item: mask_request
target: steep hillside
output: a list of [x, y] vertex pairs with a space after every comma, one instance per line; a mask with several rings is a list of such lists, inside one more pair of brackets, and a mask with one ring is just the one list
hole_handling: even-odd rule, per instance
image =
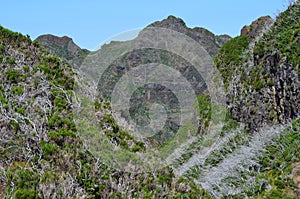
[[223, 76], [224, 81], [228, 94], [227, 100], [230, 110], [232, 116], [239, 121], [246, 123], [250, 131], [254, 131], [268, 124], [283, 123], [298, 116], [300, 111], [300, 101], [299, 95], [300, 91], [299, 74], [299, 56], [300, 52], [299, 45], [299, 14], [299, 1], [294, 6], [290, 6], [287, 10], [279, 15], [274, 24], [269, 17], [265, 17], [261, 18], [254, 22], [248, 27], [244, 27], [242, 31], [242, 35], [233, 39], [225, 45], [221, 50], [215, 61], [216, 66], [218, 67]]
[[66, 36], [60, 37], [59, 37], [52, 35], [48, 34], [46, 35], [42, 35], [35, 39], [41, 46], [45, 47], [48, 51], [57, 55], [58, 56], [62, 59], [67, 61], [71, 66], [75, 68], [79, 68], [83, 60], [89, 52], [88, 50], [84, 49], [82, 49], [74, 43], [72, 39]]
[[[95, 158], [83, 145], [82, 139], [74, 122], [73, 103], [72, 98], [75, 94], [73, 90], [75, 79], [81, 78], [74, 73], [69, 64], [62, 61], [57, 57], [50, 54], [36, 43], [21, 34], [12, 32], [0, 26], [0, 58], [1, 63], [0, 112], [0, 198], [7, 198], [116, 198], [150, 198], [183, 197], [195, 198], [201, 195], [210, 196], [191, 182], [184, 178], [175, 177], [171, 169], [166, 167], [151, 173], [141, 173], [137, 171], [127, 172], [119, 171], [104, 165], [99, 157]], [[124, 132], [110, 120], [109, 124], [115, 128], [113, 138]], [[101, 105], [100, 101], [96, 104], [97, 109], [109, 110], [108, 106]]]
[[225, 198], [229, 197], [240, 198], [250, 197], [257, 198], [300, 198], [299, 175], [299, 137], [300, 133], [299, 124], [300, 101], [299, 56], [300, 51], [299, 44], [299, 21], [300, 5], [298, 0], [293, 5], [289, 6], [287, 10], [281, 13], [274, 22], [270, 17], [262, 17], [255, 21], [249, 26], [245, 26], [241, 31], [241, 36], [232, 39], [221, 48], [220, 53], [216, 56], [215, 63], [222, 75], [227, 93], [227, 103], [231, 117], [245, 125], [245, 129], [231, 129], [225, 138], [219, 139], [219, 143], [214, 150], [204, 157], [204, 163], [197, 164], [192, 167], [187, 175], [200, 175], [195, 179], [216, 198]]
[[[192, 38], [202, 46], [215, 61], [215, 65], [221, 74], [226, 92], [227, 108], [215, 103], [210, 97], [204, 77], [199, 75], [189, 60], [173, 52], [159, 48], [137, 48], [127, 52], [135, 41], [144, 42], [149, 40], [144, 29], [135, 40], [105, 44], [99, 51], [90, 53], [81, 49], [70, 38], [45, 35], [32, 42], [30, 38], [0, 27], [0, 198], [63, 198], [247, 198], [300, 198], [300, 85], [299, 54], [300, 4], [298, 0], [274, 20], [268, 16], [262, 17], [243, 27], [240, 36], [232, 39], [227, 35], [217, 36], [203, 28], [188, 28], [182, 20], [173, 16], [147, 26], [173, 29]], [[126, 129], [117, 122], [113, 114], [116, 109], [112, 104], [111, 94], [119, 81], [129, 70], [148, 64], [155, 71], [156, 66], [166, 65], [180, 73], [191, 85], [197, 96], [198, 107], [193, 106], [193, 113], [199, 113], [196, 122], [197, 126], [188, 122], [178, 126], [178, 98], [167, 88], [157, 84], [145, 86], [134, 91], [129, 101], [131, 108], [129, 112], [121, 112], [124, 118], [133, 117], [136, 121], [147, 124], [152, 103], [157, 100], [173, 108], [167, 116], [166, 128], [157, 134], [145, 138], [136, 136], [130, 128]], [[141, 162], [150, 159], [159, 153], [159, 163], [163, 162], [164, 167], [156, 167], [156, 162]], [[98, 64], [106, 66], [106, 60], [109, 64], [100, 77]], [[166, 71], [171, 74], [172, 81], [179, 83], [175, 71]], [[153, 170], [140, 170], [145, 165], [152, 165]], [[171, 43], [163, 41], [157, 43], [167, 46]], [[120, 106], [126, 106], [122, 97]], [[85, 63], [91, 63], [90, 67], [84, 68]], [[157, 71], [156, 75], [160, 77], [162, 71]]]

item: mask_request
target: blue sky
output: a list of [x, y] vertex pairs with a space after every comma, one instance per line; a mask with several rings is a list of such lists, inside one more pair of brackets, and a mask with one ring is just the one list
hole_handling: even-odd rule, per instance
[[209, 0], [205, 1], [197, 0], [186, 0], [182, 1], [176, 0], [129, 0], [125, 1], [109, 0], [105, 1], [97, 0], [50, 0], [29, 0], [25, 1], [17, 0], [8, 0], [1, 2], [0, 25], [15, 31], [30, 35], [33, 40], [39, 35], [48, 33], [60, 36], [66, 35], [70, 37], [81, 47], [93, 50], [105, 41], [122, 32], [144, 27], [152, 22], [163, 19], [170, 15], [182, 18], [190, 28], [197, 26], [206, 28], [216, 34], [228, 34], [232, 36], [237, 36], [243, 26], [250, 23], [257, 18], [264, 15], [269, 15], [274, 18], [278, 12], [283, 10], [286, 6], [287, 0]]

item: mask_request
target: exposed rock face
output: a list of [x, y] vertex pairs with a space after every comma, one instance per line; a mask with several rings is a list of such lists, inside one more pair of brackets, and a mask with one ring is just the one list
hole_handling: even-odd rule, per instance
[[[240, 38], [243, 38], [249, 42], [249, 47], [244, 49], [241, 53], [234, 56], [244, 61], [237, 63], [224, 64], [224, 58], [229, 54], [221, 54], [217, 56], [218, 68], [227, 67], [234, 64], [234, 71], [231, 75], [223, 73], [224, 78], [231, 79], [227, 91], [227, 99], [231, 114], [236, 119], [247, 124], [250, 131], [255, 131], [266, 124], [283, 123], [298, 116], [300, 112], [300, 100], [299, 95], [300, 91], [299, 72], [299, 33], [296, 31], [299, 26], [299, 5], [295, 4], [277, 18], [273, 26], [269, 28], [273, 23], [271, 17], [262, 17], [255, 21], [250, 26], [246, 26], [242, 29]], [[228, 52], [241, 44], [236, 42], [233, 46], [224, 46], [230, 50]]]
[[[207, 86], [200, 74], [198, 74], [196, 70], [189, 61], [167, 50], [144, 48], [126, 53], [119, 57], [107, 68], [106, 73], [101, 77], [105, 77], [108, 79], [99, 79], [98, 90], [105, 100], [110, 100], [110, 96], [119, 80], [125, 73], [125, 72], [141, 65], [145, 65], [154, 63], [163, 64], [173, 68], [184, 76], [187, 81], [190, 81], [195, 93], [198, 95], [207, 89]], [[132, 118], [144, 125], [150, 122], [147, 116], [147, 112], [150, 108], [153, 102], [161, 100], [168, 108], [168, 119], [163, 129], [155, 136], [159, 143], [164, 143], [171, 137], [170, 132], [176, 132], [180, 127], [180, 119], [176, 117], [174, 119], [171, 113], [179, 112], [178, 108], [179, 106], [176, 96], [161, 86], [151, 85], [144, 89], [152, 93], [150, 97], [146, 98], [146, 96], [141, 97], [141, 94], [135, 93], [137, 95], [132, 97], [132, 101], [131, 116], [123, 114], [125, 119], [128, 118]], [[147, 27], [154, 27], [170, 29], [184, 34], [190, 37], [200, 44], [208, 53], [211, 57], [215, 57], [222, 45], [230, 39], [230, 36], [226, 35], [216, 36], [209, 31], [203, 28], [188, 28], [182, 19], [170, 16], [166, 19], [151, 24]], [[116, 49], [121, 49], [129, 42], [111, 42], [100, 49], [98, 53], [111, 55], [111, 48]], [[142, 30], [138, 36], [133, 42], [143, 38], [146, 29]], [[158, 99], [163, 96], [167, 99]], [[96, 74], [96, 72], [90, 72], [90, 74]], [[194, 77], [197, 81], [192, 82]], [[97, 71], [96, 68], [91, 70]]]
[[79, 46], [74, 43], [72, 39], [66, 36], [60, 37], [55, 36], [50, 34], [45, 34], [47, 35], [42, 35], [37, 38], [36, 41], [38, 41], [40, 45], [44, 47], [52, 53], [57, 55], [61, 58], [65, 60], [71, 65], [75, 68], [79, 68], [82, 61], [89, 52], [89, 51], [85, 49], [81, 49]]
[[273, 20], [270, 16], [263, 16], [252, 22], [250, 26], [244, 26], [241, 31], [241, 35], [247, 36], [251, 38], [251, 39], [255, 39], [256, 38], [266, 30], [269, 26], [273, 24], [274, 21]]
[[241, 31], [240, 35], [247, 36], [247, 35], [249, 31], [249, 26], [244, 26], [241, 30]]

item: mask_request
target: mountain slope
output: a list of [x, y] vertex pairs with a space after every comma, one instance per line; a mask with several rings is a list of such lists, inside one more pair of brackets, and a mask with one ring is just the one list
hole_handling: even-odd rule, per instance
[[[274, 20], [269, 17], [262, 17], [242, 29], [241, 36], [229, 40], [228, 36], [215, 36], [207, 30], [199, 28], [188, 29], [182, 20], [171, 16], [160, 22], [155, 22], [149, 26], [169, 28], [188, 35], [199, 42], [215, 59], [215, 63], [221, 73], [227, 93], [228, 112], [224, 124], [207, 133], [203, 127], [201, 134], [185, 143], [175, 142], [171, 139], [163, 143], [156, 142], [150, 143], [144, 140], [137, 140], [127, 131], [117, 124], [112, 115], [113, 108], [105, 98], [94, 93], [97, 85], [89, 84], [85, 76], [76, 73], [73, 68], [79, 67], [84, 56], [76, 59], [82, 50], [73, 43], [69, 37], [59, 38], [47, 35], [43, 45], [59, 55], [62, 60], [51, 54], [27, 37], [0, 27], [0, 156], [0, 198], [213, 198], [300, 198], [300, 142], [299, 95], [300, 91], [299, 68], [299, 0]], [[100, 145], [104, 142], [102, 135], [107, 138], [109, 145], [123, 149], [123, 158], [128, 162], [128, 152], [137, 156], [142, 156], [153, 146], [158, 148], [158, 152], [164, 152], [169, 165], [151, 172], [141, 172], [132, 167], [125, 171], [109, 167], [104, 160], [105, 153], [96, 154], [85, 146], [86, 141], [95, 140]], [[124, 66], [152, 62], [185, 65], [183, 61], [171, 53], [149, 49], [141, 51], [135, 51], [114, 61], [113, 74], [116, 75]], [[212, 116], [211, 110], [214, 105], [202, 89], [198, 98], [200, 103], [199, 110], [202, 114], [201, 122], [208, 123]], [[124, 50], [129, 42], [113, 42], [103, 46], [100, 56], [112, 49]], [[75, 108], [90, 120], [96, 119], [97, 127], [87, 121], [77, 117]], [[169, 150], [160, 151], [163, 147], [172, 149], [175, 145], [180, 147], [170, 156]], [[191, 129], [185, 126], [178, 129], [179, 133], [187, 134]], [[80, 108], [86, 103], [93, 107], [89, 113]], [[82, 86], [83, 97], [78, 96], [77, 85]], [[71, 67], [67, 62], [72, 63], [75, 59], [80, 60]]]
[[[115, 198], [144, 198], [183, 197], [195, 198], [200, 195], [210, 197], [205, 191], [198, 188], [194, 183], [183, 178], [177, 179], [169, 167], [163, 168], [151, 173], [141, 173], [137, 171], [128, 172], [120, 171], [110, 168], [102, 163], [100, 158], [96, 158], [84, 147], [82, 139], [79, 135], [79, 131], [74, 122], [73, 106], [76, 105], [73, 100], [75, 79], [82, 79], [72, 69], [69, 64], [65, 63], [55, 56], [51, 55], [37, 44], [21, 34], [12, 32], [0, 26], [0, 50], [1, 66], [0, 109], [1, 113], [0, 118], [0, 198]], [[104, 111], [109, 111], [107, 105], [98, 101], [97, 108]], [[117, 129], [115, 136], [124, 132], [111, 121], [109, 125]]]
[[[299, 1], [295, 5], [291, 6], [277, 17], [276, 21], [272, 27], [267, 31], [263, 30], [273, 23], [267, 18], [262, 18], [255, 22], [250, 26], [250, 32], [233, 39], [222, 48], [215, 61], [216, 65], [222, 74], [228, 94], [227, 101], [229, 105], [232, 116], [236, 119], [247, 124], [250, 131], [254, 131], [267, 124], [279, 123], [283, 123], [298, 116], [300, 111], [300, 101], [299, 94], [300, 93], [299, 72]], [[261, 38], [259, 31], [255, 34], [251, 33], [252, 30], [256, 30], [258, 22], [264, 22], [260, 28], [263, 35]]]
[[36, 38], [36, 40], [40, 45], [44, 47], [50, 52], [57, 55], [62, 59], [67, 61], [71, 66], [75, 68], [79, 68], [82, 62], [85, 57], [89, 52], [88, 50], [84, 49], [82, 49], [74, 43], [72, 39], [66, 36], [61, 37], [53, 36], [55, 35], [45, 34], [47, 35], [42, 35]]

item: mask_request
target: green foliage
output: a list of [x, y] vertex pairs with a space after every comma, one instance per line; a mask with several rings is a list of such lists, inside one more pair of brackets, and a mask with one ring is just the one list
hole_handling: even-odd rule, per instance
[[212, 104], [209, 95], [203, 94], [201, 94], [197, 97], [199, 109], [199, 120], [201, 127], [201, 133], [205, 131], [208, 127], [211, 119], [212, 113]]
[[18, 167], [17, 165], [16, 171], [7, 173], [8, 177], [9, 175], [9, 180], [14, 182], [15, 186], [14, 198], [19, 199], [36, 199], [38, 198], [38, 194], [36, 190], [36, 189], [38, 182], [38, 175], [33, 171], [23, 168], [22, 167], [20, 163]]
[[17, 199], [38, 199], [38, 196], [37, 191], [33, 190], [23, 189], [19, 189], [15, 191], [14, 198]]
[[[220, 149], [216, 150], [214, 150], [210, 156], [206, 159], [204, 165], [216, 166], [218, 164], [223, 160], [226, 156], [227, 155], [231, 153], [235, 150], [240, 146], [249, 142], [249, 134], [248, 136], [246, 132], [242, 132], [237, 134], [236, 135], [228, 140], [228, 142], [224, 143]], [[224, 127], [226, 128], [222, 130], [222, 134], [226, 134], [227, 132], [230, 128], [228, 127]], [[228, 125], [231, 126], [230, 121], [229, 124], [225, 124], [224, 126]], [[234, 126], [232, 126], [232, 128], [237, 128]]]
[[[101, 125], [106, 124], [106, 126], [110, 126], [111, 128], [111, 130], [107, 129], [104, 131], [106, 136], [115, 144], [120, 146], [125, 149], [131, 150], [133, 152], [144, 151], [146, 148], [143, 142], [137, 141], [135, 140], [133, 136], [132, 136], [127, 132], [119, 127], [119, 126], [115, 121], [115, 120], [111, 114], [107, 114], [105, 115], [104, 116], [102, 122], [101, 120]], [[129, 142], [136, 144], [130, 148]]]
[[43, 62], [44, 63], [39, 66], [39, 70], [45, 73], [47, 79], [57, 86], [60, 86], [67, 90], [72, 90], [74, 86], [74, 81], [73, 74], [74, 74], [70, 66], [62, 63], [57, 56], [51, 56], [49, 57], [44, 58]]
[[66, 116], [63, 118], [60, 114], [56, 113], [55, 112], [49, 119], [47, 124], [50, 129], [57, 129], [64, 128], [71, 131], [75, 132], [76, 131], [76, 127], [71, 117], [73, 117], [70, 114]]
[[7, 109], [8, 107], [8, 100], [2, 87], [0, 85], [0, 101], [3, 107], [3, 108]]
[[224, 125], [222, 128], [222, 130], [225, 134], [226, 133], [232, 130], [237, 128], [239, 125], [238, 121], [237, 121], [233, 119], [228, 119], [228, 120]]
[[7, 59], [6, 58], [6, 63], [11, 65], [15, 65], [15, 60], [11, 57], [6, 57]]
[[0, 54], [3, 54], [5, 51], [5, 47], [2, 45], [0, 45]]
[[5, 28], [1, 26], [0, 27], [0, 40], [4, 42], [5, 43], [9, 43], [14, 46], [19, 46], [23, 43], [25, 43], [27, 44], [31, 42], [30, 38], [27, 37], [19, 33], [15, 32], [12, 31]]
[[245, 36], [239, 36], [230, 40], [226, 43], [224, 44], [219, 53], [216, 57], [215, 62], [216, 67], [218, 68], [223, 78], [223, 80], [225, 88], [227, 88], [229, 83], [231, 79], [234, 74], [235, 70], [239, 69], [242, 65], [247, 59], [247, 58], [244, 54], [244, 52], [248, 49], [249, 43], [249, 38]]
[[19, 107], [16, 109], [17, 113], [18, 113], [22, 115], [25, 115], [25, 108], [23, 107]]
[[23, 86], [13, 86], [11, 91], [13, 91], [11, 92], [15, 95], [21, 95], [25, 92], [22, 90], [24, 90]]
[[23, 69], [25, 73], [28, 73], [30, 71], [30, 67], [25, 65], [24, 67], [23, 65]]
[[43, 61], [43, 63], [49, 67], [49, 68], [53, 70], [58, 69], [59, 69], [60, 63], [61, 65], [60, 59], [56, 56], [48, 56], [50, 57], [45, 57]]
[[44, 142], [43, 140], [41, 143], [41, 147], [43, 154], [43, 155], [45, 159], [52, 159], [54, 154], [56, 154], [59, 150], [57, 146], [53, 144]]
[[50, 128], [61, 127], [62, 127], [63, 123], [62, 118], [57, 114], [53, 114], [51, 118], [50, 117], [47, 124]]
[[286, 11], [281, 13], [276, 19], [276, 21], [269, 32], [263, 35], [263, 36], [258, 42], [254, 48], [254, 55], [261, 58], [267, 55], [274, 55], [274, 49], [278, 50], [276, 53], [279, 51], [281, 55], [287, 58], [288, 63], [290, 63], [294, 66], [295, 70], [297, 66], [300, 62], [300, 56], [299, 58], [300, 50], [299, 46], [300, 40], [299, 34], [300, 28], [300, 24], [299, 22], [300, 18], [299, 14], [300, 10], [299, 5], [294, 4], [294, 5], [289, 7]]
[[19, 129], [20, 129], [20, 127], [19, 123], [14, 120], [11, 120], [10, 123], [16, 133]]
[[140, 141], [136, 142], [136, 145], [132, 147], [132, 150], [131, 148], [132, 152], [145, 151], [146, 149], [146, 147], [144, 143]]
[[292, 123], [292, 127], [287, 127], [284, 131], [285, 133], [281, 134], [278, 138], [274, 138], [272, 142], [265, 149], [264, 156], [260, 158], [260, 175], [258, 175], [256, 179], [256, 183], [259, 184], [263, 181], [271, 185], [273, 187], [269, 190], [264, 187], [257, 189], [255, 193], [251, 192], [248, 196], [253, 196], [255, 195], [262, 198], [293, 198], [293, 191], [295, 186], [291, 178], [292, 168], [293, 164], [300, 161], [300, 136], [299, 132], [300, 126], [299, 118]]
[[67, 102], [64, 98], [59, 97], [55, 97], [54, 101], [54, 105], [56, 109], [61, 110], [67, 109], [66, 108], [68, 103]]
[[48, 137], [52, 140], [56, 142], [59, 146], [63, 146], [61, 145], [63, 144], [66, 137], [75, 137], [75, 134], [71, 131], [67, 130], [63, 128], [58, 131], [51, 131], [48, 133]]
[[6, 71], [6, 75], [8, 80], [12, 83], [16, 83], [20, 81], [21, 81], [21, 73], [17, 70], [13, 70], [9, 69], [11, 70]]

